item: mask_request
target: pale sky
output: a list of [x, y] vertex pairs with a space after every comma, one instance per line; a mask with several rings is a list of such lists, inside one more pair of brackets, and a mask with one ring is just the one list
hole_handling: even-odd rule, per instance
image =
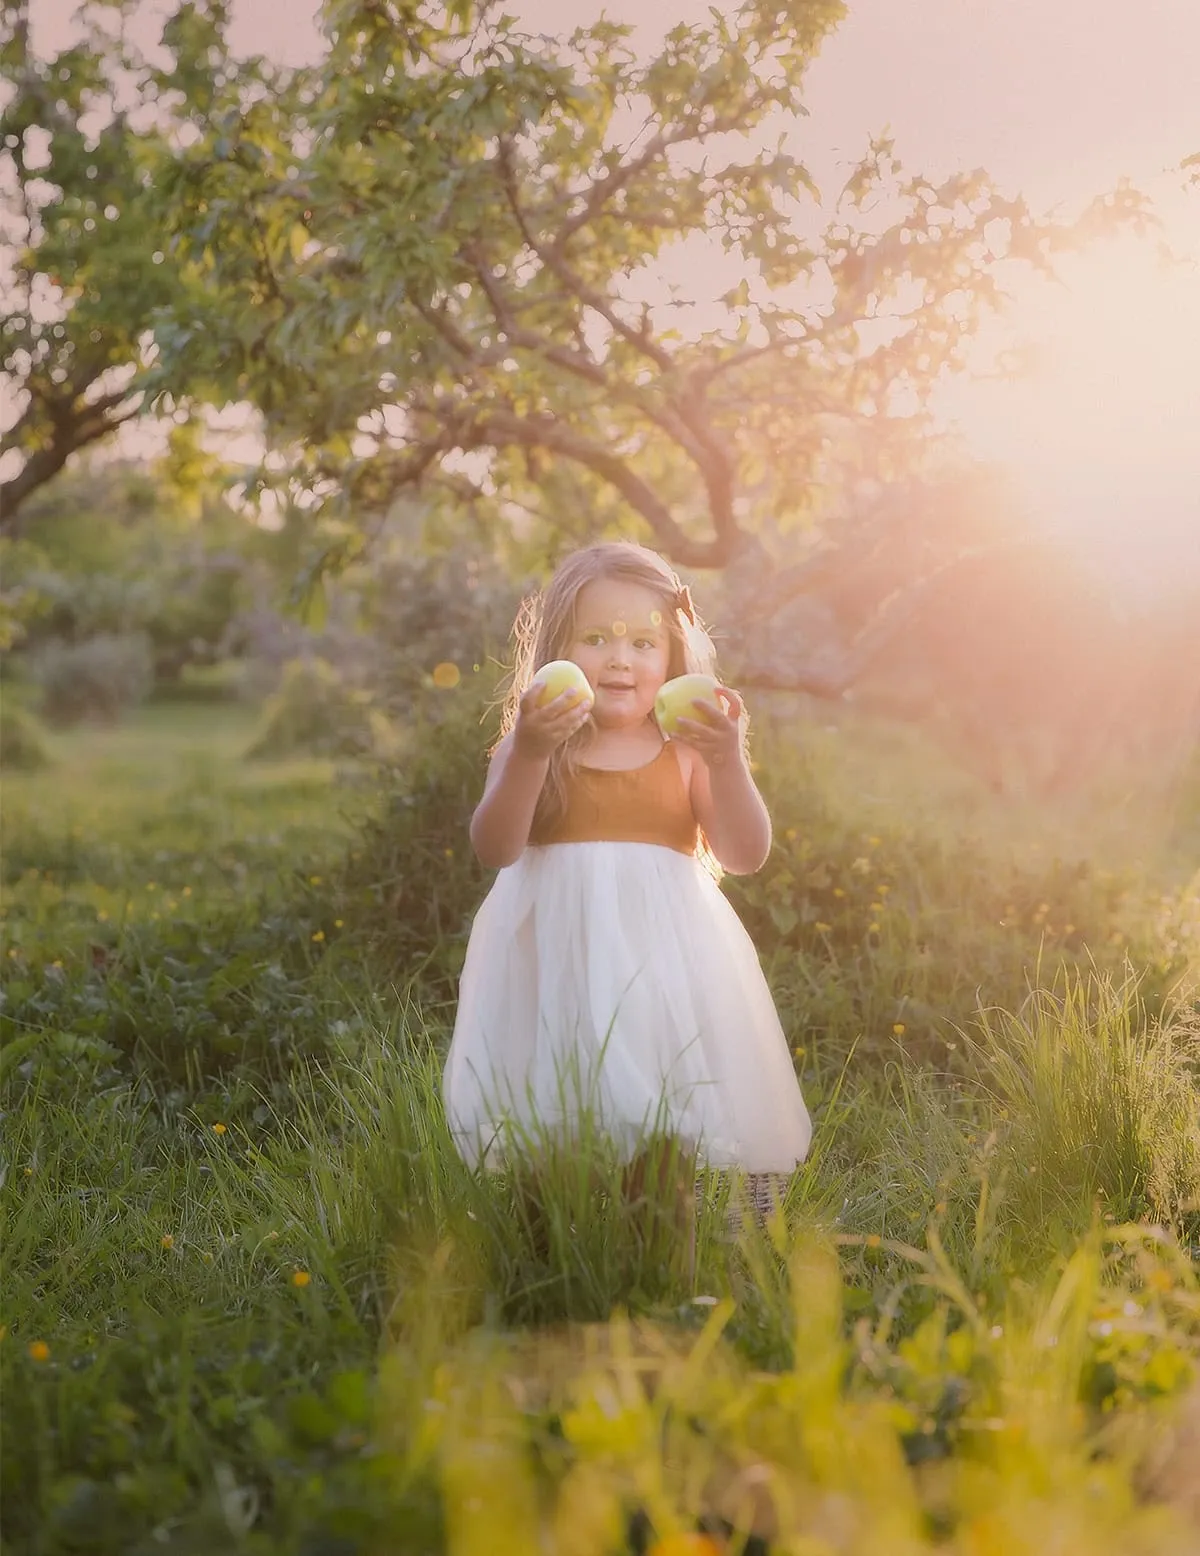
[[[811, 73], [806, 96], [814, 145], [854, 156], [869, 131], [891, 125], [903, 161], [932, 171], [984, 165], [997, 177], [1039, 200], [1067, 199], [1124, 175], [1152, 176], [1200, 147], [1200, 4], [1191, 0], [1058, 0], [851, 0], [849, 14]], [[533, 30], [560, 32], [600, 17], [635, 24], [646, 46], [677, 22], [707, 19], [707, 0], [509, 0], [504, 7]], [[286, 62], [299, 62], [319, 50], [314, 0], [233, 0], [235, 46]], [[35, 42], [43, 49], [64, 36], [77, 0], [31, 0]], [[142, 0], [148, 28], [166, 7], [158, 0]]]
[[[1114, 535], [1123, 535], [1131, 508], [1155, 513], [1171, 556], [1181, 548], [1200, 565], [1200, 203], [1200, 189], [1184, 195], [1178, 163], [1200, 149], [1200, 0], [971, 0], [850, 0], [849, 16], [828, 42], [807, 79], [804, 154], [822, 188], [862, 154], [869, 134], [888, 128], [904, 166], [938, 176], [955, 169], [985, 167], [1009, 192], [1023, 192], [1037, 208], [1073, 208], [1126, 176], [1158, 197], [1183, 264], [1165, 272], [1149, 244], [1110, 245], [1069, 269], [1070, 290], [1031, 287], [1021, 295], [1011, 327], [1019, 337], [1040, 342], [1049, 364], [1038, 383], [1019, 387], [983, 386], [950, 395], [944, 411], [980, 453], [1009, 463], [1047, 508], [1048, 522], [1082, 525], [1095, 539], [1098, 509], [1108, 508]], [[673, 24], [707, 19], [709, 0], [508, 0], [504, 7], [532, 30], [561, 33], [600, 16], [637, 25], [637, 40], [650, 48]], [[293, 64], [320, 51], [313, 0], [233, 0], [235, 47]], [[75, 0], [31, 0], [36, 45], [44, 49], [64, 36]], [[161, 0], [143, 0], [147, 32], [165, 8]]]

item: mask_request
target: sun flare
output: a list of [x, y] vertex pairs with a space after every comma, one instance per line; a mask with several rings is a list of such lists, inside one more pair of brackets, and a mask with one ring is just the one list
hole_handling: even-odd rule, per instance
[[1194, 251], [1186, 257], [1164, 253], [1156, 242], [1131, 236], [1109, 242], [1064, 264], [1061, 283], [1044, 282], [1023, 291], [1004, 324], [1008, 344], [1023, 364], [1019, 372], [958, 387], [946, 400], [946, 414], [977, 454], [1000, 465], [1017, 484], [1032, 519], [1075, 552], [1102, 567], [1130, 597], [1151, 601], [1175, 590], [1200, 588], [1200, 258], [1200, 232]]

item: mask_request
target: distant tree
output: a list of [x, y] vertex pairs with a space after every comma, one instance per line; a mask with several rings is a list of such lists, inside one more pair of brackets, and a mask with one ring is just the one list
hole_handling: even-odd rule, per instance
[[0, 625], [6, 598], [13, 613], [22, 606], [22, 616], [0, 645], [32, 653], [51, 643], [79, 646], [106, 634], [141, 633], [150, 641], [157, 680], [175, 680], [187, 664], [209, 662], [221, 653], [248, 598], [256, 574], [274, 583], [275, 553], [283, 536], [261, 530], [229, 505], [220, 482], [211, 483], [194, 509], [180, 502], [175, 484], [155, 466], [108, 460], [96, 469], [81, 461], [31, 497], [23, 513], [29, 537], [1, 542], [5, 592], [0, 594]]
[[262, 90], [265, 73], [258, 61], [233, 61], [226, 46], [227, 6], [221, 1], [181, 4], [164, 25], [165, 65], [149, 62], [128, 37], [133, 0], [81, 7], [73, 43], [44, 59], [30, 47], [29, 0], [18, 0], [0, 10], [0, 240], [5, 256], [0, 342], [7, 393], [0, 414], [0, 528], [11, 535], [30, 496], [58, 474], [72, 456], [94, 446], [149, 407], [147, 392], [152, 382], [160, 411], [164, 389], [180, 395], [188, 386], [155, 375], [153, 331], [160, 310], [187, 314], [184, 284], [163, 206], [152, 195], [154, 173], [177, 152], [193, 114], [205, 114], [224, 92]]
[[0, 449], [0, 522], [10, 531], [27, 497], [61, 470], [71, 455], [108, 436], [140, 408], [139, 341], [154, 308], [168, 301], [172, 288], [172, 269], [163, 263], [165, 239], [143, 203], [145, 132], [133, 126], [123, 100], [138, 98], [138, 63], [120, 34], [117, 9], [91, 14], [77, 43], [42, 61], [30, 51], [28, 2], [6, 7], [0, 22], [0, 53], [5, 81], [0, 127], [3, 164], [0, 219], [11, 257], [4, 287], [3, 364], [11, 397]]

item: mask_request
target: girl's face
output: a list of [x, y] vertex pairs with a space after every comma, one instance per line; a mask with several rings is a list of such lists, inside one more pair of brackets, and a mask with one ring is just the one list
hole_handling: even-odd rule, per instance
[[596, 579], [584, 586], [577, 595], [572, 637], [565, 654], [583, 670], [595, 694], [593, 718], [600, 728], [623, 728], [637, 726], [652, 713], [655, 696], [669, 674], [670, 638], [666, 608], [660, 595], [641, 584], [617, 577]]

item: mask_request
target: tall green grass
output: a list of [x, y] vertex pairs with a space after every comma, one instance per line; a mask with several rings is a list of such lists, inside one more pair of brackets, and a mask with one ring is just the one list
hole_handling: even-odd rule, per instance
[[[812, 1155], [767, 1226], [755, 1223], [728, 1177], [692, 1174], [674, 1142], [654, 1137], [639, 1177], [586, 1119], [568, 1146], [548, 1134], [505, 1170], [472, 1174], [453, 1149], [439, 1101], [448, 1012], [391, 953], [404, 940], [345, 909], [365, 792], [306, 762], [267, 774], [240, 763], [246, 728], [213, 709], [157, 710], [121, 731], [59, 739], [53, 775], [5, 786], [5, 1005], [0, 1011], [2, 1281], [0, 1519], [6, 1549], [43, 1556], [86, 1550], [429, 1552], [761, 1551], [1188, 1556], [1200, 1539], [1193, 1457], [1183, 1436], [1200, 1357], [1196, 1026], [1179, 970], [1186, 886], [1121, 899], [1132, 933], [1116, 964], [1036, 961], [1041, 936], [1015, 944], [991, 915], [1007, 906], [984, 865], [955, 871], [949, 816], [937, 849], [855, 809], [834, 769], [814, 797], [795, 797], [791, 898], [768, 873], [763, 901], [797, 911], [772, 969], [816, 1126]], [[955, 891], [959, 923], [930, 939], [926, 965], [903, 921]], [[458, 900], [447, 898], [421, 954], [454, 967]], [[431, 756], [422, 777], [434, 849], [453, 818]], [[1097, 869], [1056, 878], [1064, 909], [1109, 892]], [[991, 999], [968, 1005], [973, 946], [985, 951]], [[819, 935], [801, 916], [813, 891], [843, 920]], [[895, 928], [868, 931], [878, 901], [899, 901]], [[1149, 972], [1132, 954], [1160, 943]], [[889, 873], [851, 868], [887, 855]]]
[[973, 1046], [981, 1076], [992, 1089], [1006, 1119], [1010, 1212], [1018, 1227], [1058, 1227], [1069, 1236], [1078, 1236], [1090, 1212], [1117, 1221], [1146, 1218], [1200, 1227], [1200, 1109], [1197, 1105], [1197, 1077], [1200, 1072], [1200, 1028], [1185, 1016], [1159, 1021], [1146, 1019], [1135, 978], [1119, 983], [1094, 976], [1063, 979], [1056, 989], [1035, 989], [1018, 1012], [982, 1012]]

